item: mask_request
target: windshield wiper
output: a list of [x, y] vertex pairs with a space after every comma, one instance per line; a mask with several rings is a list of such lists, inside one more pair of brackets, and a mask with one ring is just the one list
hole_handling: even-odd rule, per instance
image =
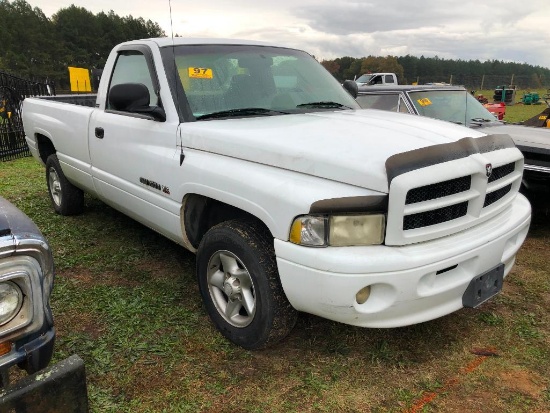
[[353, 109], [350, 107], [337, 102], [327, 101], [320, 101], [318, 102], [312, 102], [300, 104], [295, 107], [300, 108], [324, 108], [329, 109], [334, 108], [349, 109]]
[[262, 116], [270, 116], [282, 114], [288, 114], [288, 112], [274, 110], [270, 109], [262, 108], [242, 108], [238, 109], [233, 109], [216, 112], [211, 113], [202, 115], [196, 117], [197, 120], [210, 119], [215, 119], [233, 117]]
[[479, 122], [483, 123], [487, 122], [491, 122], [497, 119], [493, 119], [477, 118], [472, 118], [471, 121], [474, 122]]

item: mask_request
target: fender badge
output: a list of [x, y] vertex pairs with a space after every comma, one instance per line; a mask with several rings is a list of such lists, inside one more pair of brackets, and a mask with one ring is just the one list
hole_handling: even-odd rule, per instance
[[485, 167], [486, 167], [486, 174], [487, 178], [490, 178], [492, 174], [493, 168], [491, 163], [487, 163]]

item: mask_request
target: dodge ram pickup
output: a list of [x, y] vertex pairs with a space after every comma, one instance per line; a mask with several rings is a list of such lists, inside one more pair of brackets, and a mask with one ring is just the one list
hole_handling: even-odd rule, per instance
[[299, 310], [355, 326], [388, 328], [428, 321], [466, 307], [476, 307], [498, 293], [528, 232], [531, 215], [530, 203], [519, 193], [524, 158], [508, 135], [488, 135], [465, 127], [431, 119], [386, 112], [361, 109], [350, 94], [307, 52], [264, 43], [237, 40], [164, 38], [131, 41], [116, 46], [108, 58], [96, 97], [81, 97], [93, 106], [79, 106], [80, 97], [28, 98], [23, 103], [23, 124], [32, 155], [45, 164], [47, 185], [54, 210], [63, 216], [82, 212], [86, 192], [196, 253], [196, 278], [209, 318], [225, 337], [246, 349], [257, 349], [276, 342], [290, 333]]

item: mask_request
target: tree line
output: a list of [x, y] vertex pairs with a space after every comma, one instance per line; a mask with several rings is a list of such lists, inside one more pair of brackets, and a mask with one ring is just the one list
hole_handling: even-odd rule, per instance
[[[130, 16], [120, 17], [112, 11], [95, 14], [83, 8], [72, 5], [61, 9], [50, 18], [46, 17], [42, 10], [32, 6], [24, 0], [0, 0], [0, 70], [22, 77], [39, 81], [47, 80], [54, 81], [58, 89], [67, 89], [69, 82], [67, 66], [73, 66], [91, 69], [102, 68], [113, 46], [121, 42], [134, 39], [165, 36], [164, 32], [156, 22]], [[550, 87], [550, 69], [539, 66], [495, 60], [482, 62], [478, 60], [456, 60], [405, 55], [400, 57], [392, 56], [371, 56], [356, 58], [347, 56], [320, 62], [339, 80], [353, 79], [366, 72], [396, 72], [400, 83], [408, 84], [412, 83], [443, 82], [462, 84], [470, 88], [479, 88], [485, 84], [486, 88], [493, 88], [495, 83], [508, 84], [515, 79], [524, 83], [524, 87], [538, 88]], [[491, 80], [485, 80], [485, 76], [492, 76]]]
[[72, 5], [61, 9], [50, 18], [46, 17], [42, 10], [32, 6], [24, 0], [0, 0], [0, 69], [11, 74], [38, 81], [54, 81], [57, 86], [63, 89], [68, 87], [69, 79], [67, 66], [73, 66], [91, 69], [103, 67], [113, 46], [121, 42], [135, 39], [166, 36], [164, 32], [156, 22], [130, 16], [121, 17], [113, 12], [94, 14], [84, 8]]
[[347, 56], [330, 60], [322, 61], [323, 66], [339, 80], [353, 79], [365, 73], [388, 72], [395, 73], [398, 77], [399, 83], [405, 84], [435, 82], [445, 82], [465, 85], [470, 88], [479, 88], [485, 83], [486, 88], [494, 88], [494, 83], [507, 84], [520, 82], [522, 87], [531, 88], [537, 88], [550, 87], [550, 69], [525, 63], [506, 62], [497, 60], [489, 60], [482, 62], [478, 60], [462, 60], [444, 59], [437, 57], [419, 57], [408, 55], [400, 57], [390, 56], [383, 57], [377, 56], [372, 56], [357, 58]]

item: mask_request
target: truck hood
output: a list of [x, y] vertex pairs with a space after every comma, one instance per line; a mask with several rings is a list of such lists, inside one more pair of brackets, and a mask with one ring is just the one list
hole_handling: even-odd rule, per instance
[[46, 242], [43, 236], [33, 221], [29, 218], [20, 210], [7, 200], [0, 196], [0, 257], [6, 253], [12, 254], [24, 243], [28, 240], [38, 245], [37, 240], [45, 244]]
[[294, 171], [386, 193], [388, 188], [385, 164], [386, 159], [395, 154], [433, 145], [453, 142], [465, 137], [482, 137], [485, 133], [450, 123], [422, 117], [376, 110], [345, 110], [262, 117], [202, 121], [180, 124], [180, 132], [184, 147], [236, 158]]
[[511, 136], [517, 146], [531, 148], [536, 148], [550, 150], [550, 128], [539, 128], [520, 125], [506, 124], [499, 124], [501, 125], [489, 126], [480, 128], [479, 131], [489, 134], [507, 134]]

